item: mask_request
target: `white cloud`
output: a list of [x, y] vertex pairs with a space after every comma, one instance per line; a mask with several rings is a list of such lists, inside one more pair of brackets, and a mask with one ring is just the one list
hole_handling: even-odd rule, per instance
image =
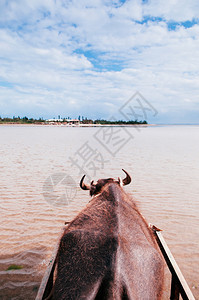
[[143, 14], [152, 16], [165, 18], [167, 20], [172, 20], [178, 22], [184, 21], [191, 20], [194, 18], [198, 18], [199, 2], [196, 0], [186, 1], [188, 0], [166, 0], [168, 1], [160, 0], [149, 0], [143, 7]]
[[[47, 1], [10, 0], [1, 2], [0, 13], [0, 81], [2, 85], [0, 97], [0, 114], [11, 115], [16, 114], [30, 114], [51, 117], [55, 114], [72, 114], [76, 116], [83, 114], [92, 117], [108, 117], [113, 113], [117, 114], [118, 109], [137, 89], [159, 110], [161, 122], [161, 111], [174, 114], [175, 110], [187, 111], [189, 107], [191, 121], [191, 107], [194, 111], [199, 110], [198, 104], [199, 100], [199, 52], [198, 24], [187, 28], [179, 24], [175, 30], [169, 30], [165, 20], [177, 22], [191, 20], [196, 17], [198, 6], [196, 1], [183, 2], [177, 1], [156, 1], [152, 0], [142, 5], [140, 1], [127, 1], [123, 4], [119, 1], [115, 1], [115, 5], [110, 1]], [[149, 18], [142, 23], [144, 16]], [[152, 17], [161, 18], [153, 20]]]

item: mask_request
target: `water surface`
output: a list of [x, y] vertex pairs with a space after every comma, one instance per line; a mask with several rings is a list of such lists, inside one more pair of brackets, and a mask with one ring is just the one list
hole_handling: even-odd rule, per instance
[[[132, 176], [132, 183], [124, 189], [133, 196], [146, 220], [163, 230], [163, 234], [185, 277], [195, 297], [199, 299], [199, 245], [198, 241], [199, 229], [199, 126], [164, 126], [144, 127], [139, 130], [133, 127], [123, 128], [116, 133], [95, 128], [86, 128], [57, 126], [14, 126], [0, 126], [0, 195], [1, 221], [0, 286], [0, 298], [5, 299], [34, 299], [40, 282], [62, 226], [65, 221], [70, 221], [86, 204], [89, 200], [88, 192], [78, 189], [79, 181], [85, 169], [87, 176], [95, 180], [102, 178], [123, 176], [121, 169], [126, 169]], [[21, 270], [5, 271], [10, 264], [16, 264], [24, 266]], [[56, 184], [52, 190], [52, 183]]]

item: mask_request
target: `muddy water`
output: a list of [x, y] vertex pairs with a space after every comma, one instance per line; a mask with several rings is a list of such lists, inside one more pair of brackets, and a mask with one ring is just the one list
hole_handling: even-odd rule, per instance
[[[199, 299], [199, 181], [199, 126], [157, 126], [138, 129], [131, 127], [119, 129], [106, 130], [95, 128], [75, 128], [47, 126], [0, 126], [0, 193], [1, 227], [0, 237], [1, 241], [0, 258], [0, 299], [34, 299], [41, 279], [64, 221], [70, 221], [86, 204], [89, 200], [88, 193], [79, 189], [78, 184], [82, 174], [86, 172], [87, 178], [114, 177], [123, 176], [121, 169], [126, 169], [132, 176], [132, 184], [126, 187], [126, 191], [132, 195], [136, 201], [147, 221], [163, 229], [163, 234], [185, 277], [195, 297]], [[6, 271], [11, 264], [21, 265], [22, 269]]]

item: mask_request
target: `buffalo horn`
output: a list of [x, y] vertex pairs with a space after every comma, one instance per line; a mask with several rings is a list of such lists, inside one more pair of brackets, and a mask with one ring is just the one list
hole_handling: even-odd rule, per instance
[[123, 179], [122, 182], [123, 180], [123, 185], [127, 185], [131, 182], [131, 178], [129, 174], [123, 169], [122, 169], [125, 174], [126, 174], [126, 178]]
[[90, 190], [90, 187], [83, 182], [86, 175], [83, 175], [83, 176], [80, 182], [80, 187], [84, 190]]

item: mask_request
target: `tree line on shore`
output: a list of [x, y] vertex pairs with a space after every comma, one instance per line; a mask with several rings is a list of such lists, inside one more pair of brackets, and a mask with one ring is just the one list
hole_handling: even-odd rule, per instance
[[17, 116], [19, 117], [12, 116], [14, 117], [12, 118], [5, 117], [5, 118], [0, 117], [0, 123], [2, 123], [23, 124], [27, 123], [28, 124], [36, 124], [45, 123], [45, 120], [42, 118], [37, 119], [31, 118], [26, 117], [26, 116], [21, 118], [21, 117]]
[[[113, 125], [122, 125], [144, 124], [148, 124], [146, 120], [143, 121], [133, 120], [126, 121], [122, 120], [117, 120], [115, 121], [103, 119], [98, 119], [94, 120], [82, 117], [82, 119], [78, 118], [80, 124], [97, 124], [106, 125], [104, 124]], [[18, 116], [18, 117], [13, 116], [13, 118], [4, 117], [6, 118], [4, 118], [0, 117], [0, 124], [10, 123], [11, 124], [43, 124], [47, 123], [45, 119], [41, 118], [35, 119], [34, 118], [22, 117], [22, 118]], [[55, 121], [58, 122], [70, 122], [70, 118], [65, 118], [58, 120]]]

